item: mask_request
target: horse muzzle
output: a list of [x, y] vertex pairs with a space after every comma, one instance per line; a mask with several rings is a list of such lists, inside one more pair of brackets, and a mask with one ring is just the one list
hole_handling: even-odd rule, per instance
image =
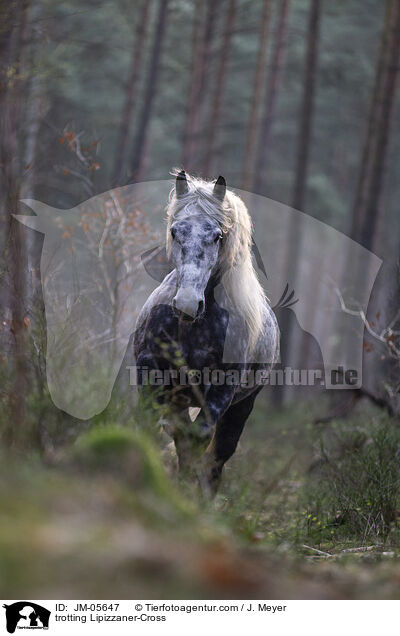
[[204, 311], [204, 296], [195, 293], [192, 288], [182, 288], [184, 289], [179, 289], [172, 302], [174, 309], [182, 318], [182, 320], [190, 322], [194, 321], [202, 315]]

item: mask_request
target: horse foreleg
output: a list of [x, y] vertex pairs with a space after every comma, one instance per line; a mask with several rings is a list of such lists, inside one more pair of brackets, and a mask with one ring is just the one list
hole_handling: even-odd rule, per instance
[[179, 472], [183, 477], [193, 480], [197, 477], [197, 465], [210, 442], [210, 435], [205, 436], [201, 435], [201, 431], [197, 428], [196, 423], [191, 421], [187, 412], [175, 415], [169, 429], [170, 434], [173, 438], [177, 455]]
[[212, 438], [215, 428], [215, 423], [218, 419], [221, 413], [228, 408], [233, 396], [234, 390], [233, 386], [223, 387], [211, 385], [201, 407], [201, 411], [195, 420], [191, 422], [188, 409], [181, 412], [181, 416], [174, 427], [173, 436], [178, 457], [179, 471], [190, 477], [197, 477], [201, 482], [202, 478], [202, 458]]
[[204, 454], [202, 461], [203, 468], [202, 475], [202, 483], [203, 489], [213, 495], [217, 492], [220, 482], [224, 465], [234, 453], [246, 422], [253, 408], [255, 399], [259, 391], [259, 389], [239, 402], [231, 405], [219, 420], [217, 421], [212, 439]]
[[196, 466], [198, 462], [203, 454], [209, 443], [209, 439], [204, 440], [181, 430], [175, 429], [173, 436], [178, 459], [179, 472], [186, 477], [190, 477], [194, 479], [197, 475]]

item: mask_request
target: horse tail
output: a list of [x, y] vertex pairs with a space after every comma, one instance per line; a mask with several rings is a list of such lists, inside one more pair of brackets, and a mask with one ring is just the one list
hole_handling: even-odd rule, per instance
[[279, 308], [287, 308], [291, 307], [297, 303], [299, 299], [294, 298], [295, 294], [294, 288], [289, 294], [289, 284], [287, 283], [283, 292], [281, 296], [276, 305], [272, 308], [274, 311]]

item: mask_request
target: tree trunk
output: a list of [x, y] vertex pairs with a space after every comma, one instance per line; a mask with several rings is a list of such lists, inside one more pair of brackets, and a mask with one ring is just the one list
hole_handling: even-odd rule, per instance
[[[314, 105], [320, 26], [321, 0], [311, 0], [310, 4], [307, 37], [302, 100], [300, 109], [296, 169], [292, 206], [297, 210], [302, 211], [304, 207], [312, 132]], [[282, 340], [282, 357], [285, 363], [297, 368], [307, 368], [310, 340], [309, 336], [304, 334], [300, 338], [295, 338], [293, 328], [294, 320], [290, 321], [291, 314], [287, 309], [282, 315], [281, 331], [284, 336]], [[287, 280], [296, 289], [296, 280], [302, 275], [300, 258], [301, 238], [301, 231], [300, 218], [296, 214], [289, 228], [289, 234], [287, 238]], [[276, 390], [275, 401], [280, 403], [288, 392], [286, 387]], [[316, 311], [311, 305], [309, 309], [311, 315]], [[318, 297], [318, 285], [316, 291], [316, 301]]]
[[[27, 66], [28, 84], [26, 96], [26, 106], [24, 118], [25, 142], [22, 155], [20, 199], [34, 198], [35, 180], [38, 171], [37, 160], [37, 152], [41, 119], [43, 115], [44, 97], [44, 90], [39, 61], [41, 42], [43, 35], [40, 6], [40, 0], [31, 0], [31, 7], [29, 15], [29, 21], [31, 25], [31, 33], [29, 45], [29, 62]], [[25, 238], [24, 246], [26, 266], [24, 295], [26, 307], [32, 308], [35, 291], [40, 290], [40, 276], [38, 264], [40, 259], [39, 254], [34, 254], [37, 238], [33, 232], [23, 231]]]
[[157, 22], [152, 46], [145, 90], [144, 99], [141, 112], [139, 117], [137, 130], [132, 157], [132, 170], [134, 181], [140, 181], [142, 174], [144, 156], [146, 145], [148, 130], [151, 118], [152, 109], [156, 93], [163, 42], [166, 29], [168, 4], [169, 0], [159, 0]]
[[40, 15], [40, 5], [39, 0], [31, 0], [31, 7], [29, 15], [29, 20], [32, 24], [29, 46], [29, 65], [28, 72], [29, 76], [28, 87], [26, 98], [26, 110], [24, 121], [26, 131], [22, 170], [23, 178], [21, 189], [21, 198], [33, 198], [36, 153], [40, 124], [40, 117], [43, 88], [37, 62], [38, 60], [38, 51], [42, 34], [41, 23], [39, 19]]
[[202, 0], [197, 0], [195, 4], [195, 9], [193, 25], [193, 42], [191, 66], [189, 95], [183, 139], [182, 164], [184, 168], [189, 172], [192, 168], [192, 161], [193, 157], [195, 136], [194, 137], [196, 114], [198, 105], [200, 98], [203, 75], [202, 63], [202, 42], [204, 35], [201, 30], [202, 22], [202, 9], [203, 5]]
[[381, 201], [384, 186], [385, 170], [389, 140], [389, 134], [393, 115], [398, 77], [400, 54], [400, 0], [393, 0], [390, 18], [389, 47], [384, 73], [382, 104], [380, 110], [380, 118], [377, 129], [375, 146], [368, 185], [366, 206], [361, 225], [360, 242], [368, 249], [373, 250], [376, 231], [379, 219], [383, 212]]
[[[312, 134], [315, 95], [316, 73], [317, 69], [320, 26], [321, 0], [311, 0], [308, 27], [306, 60], [304, 76], [302, 105], [300, 113], [297, 158], [292, 205], [296, 210], [304, 211]], [[295, 273], [301, 274], [300, 250], [302, 229], [296, 222], [291, 225], [291, 235], [289, 243], [292, 249], [289, 266], [290, 270], [290, 279], [295, 281]], [[303, 332], [298, 344], [294, 342], [293, 333], [289, 332], [289, 346], [294, 352], [295, 367], [308, 368], [310, 352], [310, 337]], [[315, 312], [315, 305], [320, 300], [319, 296], [320, 292], [318, 272], [313, 272], [314, 281], [309, 281], [314, 285], [315, 293], [315, 301], [308, 308], [308, 325], [312, 322]]]
[[272, 65], [266, 87], [266, 92], [264, 100], [264, 108], [259, 135], [259, 140], [254, 168], [254, 175], [253, 188], [257, 193], [262, 193], [264, 180], [267, 167], [267, 161], [270, 148], [269, 147], [277, 99], [282, 66], [285, 49], [288, 17], [290, 0], [281, 0], [280, 5], [280, 10], [278, 18], [277, 32], [275, 37], [273, 54], [272, 55]]
[[248, 124], [247, 137], [243, 163], [241, 188], [248, 189], [251, 185], [252, 177], [251, 172], [254, 156], [254, 150], [256, 139], [257, 126], [259, 106], [260, 103], [267, 56], [268, 40], [268, 35], [271, 13], [271, 0], [264, 0], [263, 5], [263, 10], [261, 22], [260, 38], [254, 80], [254, 85]]
[[11, 386], [9, 393], [9, 418], [3, 437], [5, 444], [10, 447], [17, 447], [26, 433], [26, 411], [25, 398], [28, 386], [28, 366], [25, 317], [25, 293], [26, 253], [24, 243], [24, 228], [10, 215], [18, 213], [21, 181], [20, 176], [21, 144], [18, 135], [22, 122], [21, 106], [23, 102], [24, 62], [27, 44], [27, 20], [30, 4], [29, 0], [22, 0], [18, 3], [15, 3], [12, 12], [9, 62], [15, 71], [16, 80], [5, 83], [5, 93], [2, 104], [1, 155], [1, 178], [7, 216], [6, 235], [6, 259], [10, 276], [10, 295], [7, 302], [11, 319], [10, 331], [13, 338], [13, 363]]
[[390, 45], [390, 30], [396, 1], [388, 0], [386, 4], [385, 19], [382, 33], [373, 89], [369, 110], [367, 127], [364, 145], [361, 158], [359, 174], [356, 195], [353, 207], [350, 232], [350, 235], [353, 240], [360, 240], [361, 234], [361, 227], [364, 216], [372, 167], [376, 145], [376, 138], [381, 119], [382, 100]]
[[[189, 105], [183, 147], [183, 166], [189, 170], [192, 170], [196, 168], [199, 152], [200, 127], [203, 113], [204, 99], [207, 84], [211, 54], [211, 48], [214, 35], [216, 15], [216, 5], [215, 0], [207, 0], [206, 13], [202, 31], [199, 37], [198, 48], [196, 52], [196, 61], [194, 65], [191, 86], [191, 92]], [[198, 12], [200, 12], [200, 7], [198, 7]], [[202, 4], [200, 0], [199, 5]]]
[[114, 187], [118, 185], [127, 176], [123, 174], [124, 161], [126, 154], [127, 143], [130, 135], [130, 130], [137, 92], [138, 76], [139, 78], [142, 63], [144, 46], [147, 32], [149, 8], [151, 4], [151, 0], [143, 0], [135, 33], [132, 51], [131, 65], [124, 104], [116, 143], [113, 183]]
[[210, 172], [213, 163], [219, 124], [226, 77], [227, 73], [227, 68], [231, 46], [232, 34], [235, 17], [236, 5], [236, 0], [229, 0], [226, 12], [226, 19], [223, 37], [222, 47], [217, 71], [216, 86], [211, 107], [210, 118], [209, 124], [207, 128], [207, 135], [203, 173], [204, 177], [210, 177]]
[[[0, 69], [0, 126], [2, 143], [0, 146], [0, 168], [1, 186], [0, 193], [0, 217], [1, 223], [0, 232], [1, 258], [3, 259], [4, 255], [5, 245], [4, 241], [8, 233], [9, 219], [9, 214], [5, 207], [5, 201], [7, 190], [6, 186], [9, 167], [9, 158], [5, 151], [5, 137], [7, 133], [8, 127], [7, 123], [11, 113], [9, 105], [10, 97], [10, 79], [7, 72], [15, 63], [15, 52], [17, 9], [16, 5], [11, 3], [1, 10], [2, 24], [0, 30], [0, 58], [2, 62]], [[0, 264], [3, 272], [5, 268], [5, 264], [2, 260]]]
[[312, 125], [314, 109], [314, 101], [317, 61], [318, 57], [319, 33], [321, 0], [311, 0], [309, 16], [306, 59], [303, 88], [303, 94], [299, 125], [299, 130], [295, 179], [292, 203], [292, 207], [302, 211], [304, 207], [307, 180], [312, 130]]

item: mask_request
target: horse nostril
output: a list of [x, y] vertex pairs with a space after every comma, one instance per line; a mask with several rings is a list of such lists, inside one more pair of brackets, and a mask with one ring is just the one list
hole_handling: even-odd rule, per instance
[[204, 306], [204, 302], [201, 300], [200, 302], [199, 300], [198, 309], [198, 315], [200, 315], [203, 311]]

